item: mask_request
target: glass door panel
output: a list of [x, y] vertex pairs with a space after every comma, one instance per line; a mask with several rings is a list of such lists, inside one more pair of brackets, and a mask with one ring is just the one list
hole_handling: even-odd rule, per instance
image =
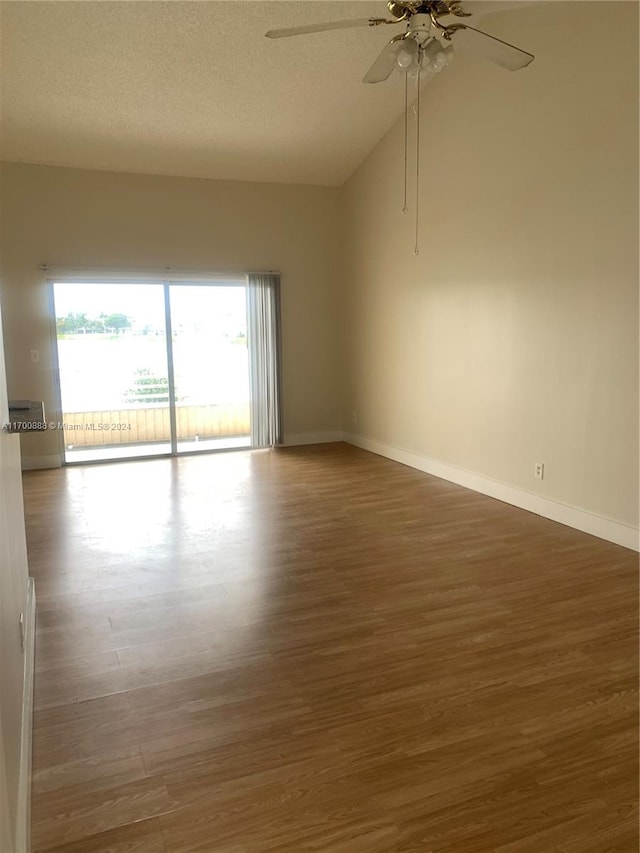
[[241, 285], [204, 285], [170, 284], [170, 294], [177, 449], [178, 453], [250, 446], [249, 379], [246, 317], [246, 288]]
[[65, 462], [82, 462], [171, 453], [171, 439], [164, 288], [163, 284], [89, 283], [54, 283], [54, 292]]

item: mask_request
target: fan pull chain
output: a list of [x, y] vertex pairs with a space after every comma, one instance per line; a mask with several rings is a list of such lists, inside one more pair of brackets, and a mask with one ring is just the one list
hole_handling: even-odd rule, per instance
[[422, 67], [422, 49], [420, 49], [418, 60], [417, 85], [417, 92], [416, 133], [416, 205], [415, 228], [415, 241], [414, 254], [419, 255], [419, 189], [420, 145], [420, 78]]
[[405, 100], [404, 123], [404, 202], [402, 211], [404, 215], [408, 212], [407, 201], [408, 156], [408, 98], [409, 76], [408, 71], [405, 75]]

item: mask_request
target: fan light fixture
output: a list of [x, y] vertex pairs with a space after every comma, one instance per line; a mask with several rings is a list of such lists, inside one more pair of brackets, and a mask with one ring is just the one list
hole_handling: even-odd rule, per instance
[[449, 65], [453, 58], [453, 45], [443, 46], [439, 40], [434, 38], [423, 48], [414, 38], [404, 38], [396, 49], [395, 63], [402, 72], [414, 74], [419, 65], [433, 73], [437, 73]]

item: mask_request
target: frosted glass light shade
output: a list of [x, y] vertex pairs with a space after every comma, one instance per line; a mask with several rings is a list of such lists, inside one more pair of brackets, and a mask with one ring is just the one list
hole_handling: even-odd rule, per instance
[[416, 65], [418, 61], [419, 48], [417, 42], [411, 38], [407, 38], [402, 41], [396, 53], [396, 62], [399, 67], [404, 70], [407, 70]]

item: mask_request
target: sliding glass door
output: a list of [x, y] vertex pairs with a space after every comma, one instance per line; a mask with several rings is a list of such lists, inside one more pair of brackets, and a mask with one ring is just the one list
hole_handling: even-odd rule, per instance
[[94, 282], [57, 282], [53, 284], [56, 323], [60, 393], [65, 462], [82, 462], [250, 446], [250, 417], [246, 314], [246, 287], [241, 283], [221, 284]]
[[164, 288], [162, 284], [107, 283], [74, 283], [55, 283], [54, 290], [61, 406], [66, 461], [80, 462], [171, 453], [169, 390]]
[[171, 284], [170, 295], [177, 452], [189, 452], [234, 447], [248, 447], [250, 443], [249, 373], [247, 347], [246, 290], [245, 286], [212, 286]]

